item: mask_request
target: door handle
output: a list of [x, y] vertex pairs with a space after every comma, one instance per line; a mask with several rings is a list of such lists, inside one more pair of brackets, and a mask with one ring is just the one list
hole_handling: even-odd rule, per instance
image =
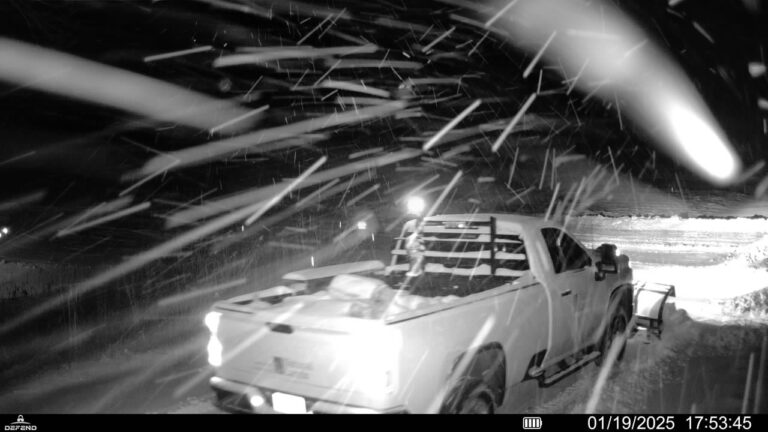
[[562, 292], [561, 295], [561, 296], [565, 297], [566, 296], [571, 295], [572, 291], [569, 289], [567, 290]]

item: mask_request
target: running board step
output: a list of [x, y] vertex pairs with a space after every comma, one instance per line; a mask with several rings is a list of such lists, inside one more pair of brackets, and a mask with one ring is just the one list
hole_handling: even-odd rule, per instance
[[[602, 354], [599, 352], [595, 351], [583, 357], [568, 367], [558, 372], [551, 376], [545, 378], [541, 381], [543, 385], [549, 385], [557, 381], [564, 376], [582, 367], [586, 364], [594, 360]], [[544, 372], [541, 369], [538, 375]]]

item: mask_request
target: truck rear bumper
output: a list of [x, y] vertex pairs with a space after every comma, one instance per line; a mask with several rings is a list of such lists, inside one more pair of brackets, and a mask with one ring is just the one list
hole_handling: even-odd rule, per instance
[[[271, 399], [273, 391], [213, 376], [209, 381], [217, 396], [217, 404], [224, 409], [242, 412], [268, 414], [281, 414], [272, 408]], [[316, 399], [306, 399], [307, 410], [311, 413], [356, 414], [399, 414], [406, 413], [405, 409], [401, 407], [387, 410], [380, 410], [340, 404]], [[254, 406], [251, 402], [253, 397], [264, 402]]]

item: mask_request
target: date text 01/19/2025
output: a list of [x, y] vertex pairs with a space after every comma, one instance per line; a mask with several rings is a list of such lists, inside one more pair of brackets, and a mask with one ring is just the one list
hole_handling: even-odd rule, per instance
[[592, 415], [587, 417], [587, 430], [623, 430], [672, 431], [677, 430], [700, 431], [719, 431], [738, 430], [747, 431], [752, 429], [752, 418], [748, 415]]

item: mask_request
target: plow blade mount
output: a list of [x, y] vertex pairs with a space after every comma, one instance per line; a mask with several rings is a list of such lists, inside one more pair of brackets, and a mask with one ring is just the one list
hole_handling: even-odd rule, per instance
[[663, 328], [663, 316], [664, 306], [669, 296], [675, 297], [675, 287], [672, 285], [649, 282], [641, 282], [634, 285], [634, 304], [635, 330], [644, 330], [649, 334], [653, 334], [660, 338]]

